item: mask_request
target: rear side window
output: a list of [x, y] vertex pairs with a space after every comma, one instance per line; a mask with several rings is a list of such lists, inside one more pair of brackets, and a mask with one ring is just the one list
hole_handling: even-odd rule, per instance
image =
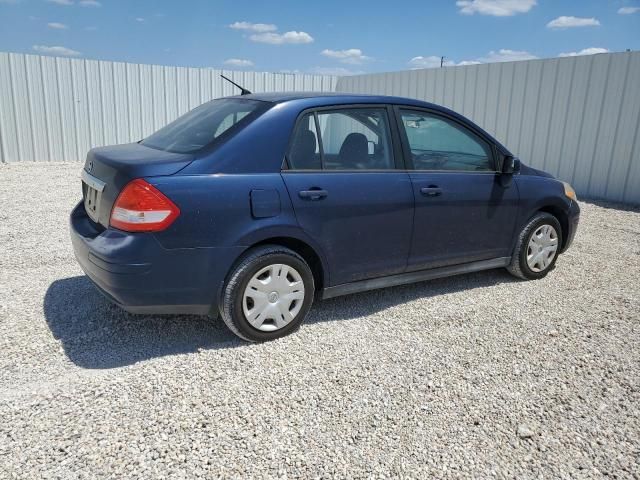
[[407, 110], [400, 110], [402, 122], [406, 133], [415, 170], [492, 171], [491, 152], [489, 145], [467, 129], [445, 118], [422, 112]]
[[301, 170], [317, 169], [328, 170], [374, 170], [395, 168], [392, 153], [392, 145], [386, 108], [350, 108], [348, 109], [324, 110], [318, 112], [305, 114], [294, 131], [288, 156], [290, 169]]
[[303, 116], [298, 124], [291, 140], [288, 158], [289, 163], [292, 168], [303, 170], [319, 170], [322, 168], [318, 137], [314, 115], [310, 113]]
[[246, 125], [269, 107], [269, 103], [242, 99], [222, 99], [206, 103], [192, 110], [146, 138], [141, 143], [146, 146], [161, 150], [178, 153], [189, 153], [197, 151], [211, 144], [219, 137], [226, 132]]

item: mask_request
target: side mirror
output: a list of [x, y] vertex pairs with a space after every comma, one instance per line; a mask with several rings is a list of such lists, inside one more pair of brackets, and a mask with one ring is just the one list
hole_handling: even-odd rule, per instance
[[511, 175], [518, 172], [520, 169], [520, 160], [510, 155], [504, 157], [502, 167], [502, 173], [506, 175]]
[[511, 185], [513, 178], [513, 174], [519, 172], [520, 168], [520, 160], [510, 155], [504, 157], [502, 164], [502, 169], [501, 174], [499, 177], [499, 182], [503, 187], [507, 188]]

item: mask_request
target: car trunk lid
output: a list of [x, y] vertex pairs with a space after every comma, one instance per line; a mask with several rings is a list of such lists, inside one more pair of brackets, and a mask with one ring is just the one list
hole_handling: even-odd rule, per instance
[[87, 155], [82, 176], [83, 197], [87, 213], [94, 222], [108, 228], [110, 215], [113, 204], [122, 188], [133, 179], [154, 176], [166, 176], [175, 174], [191, 163], [194, 158], [193, 154], [172, 153], [144, 146], [138, 143], [94, 148]]

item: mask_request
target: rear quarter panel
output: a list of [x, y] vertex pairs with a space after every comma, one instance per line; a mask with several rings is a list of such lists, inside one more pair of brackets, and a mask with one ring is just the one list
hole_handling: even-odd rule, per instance
[[[326, 258], [318, 243], [303, 232], [296, 219], [288, 192], [279, 172], [271, 174], [221, 174], [146, 178], [150, 182], [175, 202], [181, 210], [181, 214], [168, 230], [155, 234], [161, 245], [166, 249], [189, 248], [243, 247], [236, 249], [238, 258], [248, 247], [275, 237], [286, 237], [299, 240], [311, 246], [321, 259], [324, 278], [329, 279]], [[261, 192], [256, 198], [267, 199], [260, 210], [260, 216], [274, 210], [273, 199], [279, 198], [279, 207], [275, 215], [257, 218], [251, 203], [252, 191]], [[229, 265], [233, 264], [235, 259], [229, 259]]]
[[[239, 246], [251, 245], [260, 236], [257, 232], [292, 229], [298, 227], [286, 188], [279, 173], [273, 174], [240, 174], [236, 175], [222, 174], [146, 178], [150, 182], [171, 199], [181, 209], [181, 214], [170, 228], [155, 235], [165, 248], [197, 248]], [[279, 200], [279, 210], [271, 216], [257, 218], [253, 215], [251, 203], [251, 191], [272, 192], [271, 199], [275, 198]]]

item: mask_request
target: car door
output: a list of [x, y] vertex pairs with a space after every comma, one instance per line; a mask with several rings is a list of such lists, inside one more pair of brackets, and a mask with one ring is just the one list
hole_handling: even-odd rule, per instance
[[392, 112], [387, 106], [357, 107], [334, 107], [305, 112], [299, 119], [295, 127], [282, 175], [288, 190], [298, 222], [304, 231], [320, 244], [328, 261], [330, 275], [329, 286], [403, 272], [406, 268], [411, 240], [414, 200], [408, 173], [396, 168], [396, 161], [401, 159], [398, 140], [393, 141], [391, 124]]
[[415, 221], [408, 270], [426, 269], [509, 256], [511, 248], [517, 214], [519, 197], [515, 182], [509, 186], [501, 186], [500, 175], [496, 170], [495, 147], [470, 125], [465, 125], [457, 119], [436, 112], [406, 108], [396, 108], [405, 155], [410, 168], [410, 176], [415, 199]]

